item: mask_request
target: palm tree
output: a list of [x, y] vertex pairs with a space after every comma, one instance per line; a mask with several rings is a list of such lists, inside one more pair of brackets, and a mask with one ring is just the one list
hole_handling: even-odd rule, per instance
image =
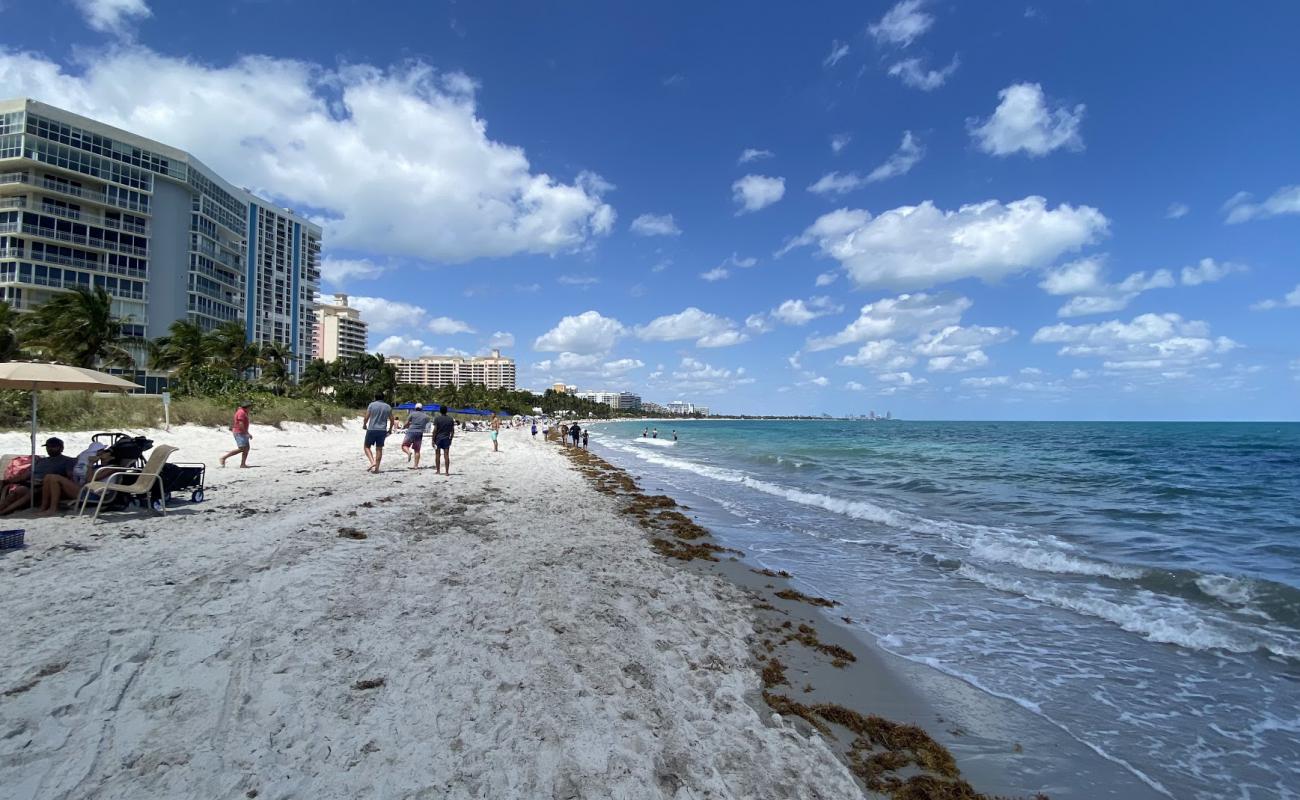
[[174, 371], [182, 375], [193, 372], [208, 363], [209, 355], [202, 330], [197, 324], [184, 320], [176, 320], [169, 326], [168, 335], [156, 339], [151, 343], [149, 365], [151, 369], [166, 371]]
[[257, 363], [259, 349], [257, 345], [248, 341], [244, 323], [234, 320], [221, 324], [206, 335], [204, 341], [208, 353], [217, 364], [233, 373], [235, 377], [243, 378]]
[[125, 346], [141, 344], [141, 340], [123, 335], [123, 321], [112, 314], [112, 297], [103, 288], [97, 287], [92, 290], [81, 288], [56, 294], [20, 321], [26, 343], [47, 358], [83, 368], [94, 368], [98, 366], [131, 368], [135, 360]]
[[20, 344], [18, 329], [19, 321], [19, 314], [7, 303], [0, 300], [0, 361], [11, 361], [20, 359], [23, 355]]
[[279, 395], [285, 392], [290, 384], [289, 363], [293, 356], [287, 345], [277, 342], [268, 342], [260, 345], [257, 355], [257, 365], [260, 371], [261, 382], [271, 389], [274, 394]]
[[299, 386], [314, 393], [319, 393], [333, 386], [335, 379], [335, 372], [333, 365], [320, 359], [313, 359], [306, 364], [300, 377]]

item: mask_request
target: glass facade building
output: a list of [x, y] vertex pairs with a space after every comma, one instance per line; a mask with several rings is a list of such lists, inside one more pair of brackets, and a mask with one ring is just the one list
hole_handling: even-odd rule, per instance
[[[101, 287], [113, 298], [114, 312], [126, 322], [129, 334], [145, 338], [161, 337], [175, 320], [187, 320], [207, 331], [226, 321], [244, 320], [250, 341], [280, 343], [290, 350], [295, 374], [311, 355], [319, 273], [321, 229], [311, 221], [235, 187], [186, 152], [27, 98], [0, 102], [0, 298], [19, 311], [30, 310], [61, 290]], [[165, 387], [164, 378], [141, 371], [134, 377], [152, 392]], [[143, 369], [143, 351], [136, 360]]]

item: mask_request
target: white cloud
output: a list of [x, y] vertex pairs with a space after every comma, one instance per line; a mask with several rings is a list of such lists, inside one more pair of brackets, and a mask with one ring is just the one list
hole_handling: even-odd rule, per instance
[[1035, 367], [1024, 367], [1019, 371], [1021, 375], [1034, 376], [1040, 376], [1045, 374], [1043, 370]]
[[1227, 213], [1226, 220], [1227, 224], [1235, 224], [1254, 219], [1269, 218], [1289, 214], [1300, 214], [1300, 185], [1283, 186], [1262, 203], [1250, 202], [1252, 197], [1249, 193], [1240, 192], [1224, 204], [1224, 209]]
[[644, 363], [638, 359], [624, 358], [607, 361], [600, 354], [582, 355], [566, 351], [553, 358], [534, 363], [532, 368], [554, 378], [563, 376], [567, 380], [578, 378], [593, 380], [598, 379], [613, 379], [622, 377], [634, 370], [644, 367]]
[[924, 149], [910, 131], [905, 131], [903, 138], [897, 151], [865, 177], [855, 173], [841, 174], [835, 171], [828, 173], [806, 189], [816, 194], [843, 194], [861, 188], [865, 185], [905, 174], [924, 156]]
[[565, 317], [552, 329], [536, 339], [532, 348], [539, 351], [566, 352], [585, 355], [608, 352], [619, 338], [626, 334], [626, 329], [618, 320], [604, 316], [592, 309], [579, 315]]
[[1295, 289], [1284, 296], [1280, 301], [1271, 299], [1265, 300], [1255, 304], [1251, 308], [1255, 310], [1269, 310], [1281, 308], [1295, 308], [1300, 307], [1300, 284], [1298, 284]]
[[924, 334], [919, 338], [915, 348], [917, 353], [927, 356], [940, 356], [963, 355], [978, 351], [982, 348], [1007, 342], [1018, 333], [1010, 327], [949, 325], [935, 332]]
[[850, 53], [849, 45], [838, 40], [833, 40], [831, 47], [830, 52], [823, 61], [823, 66], [828, 68], [833, 67]]
[[738, 164], [743, 164], [774, 157], [774, 153], [770, 150], [753, 148], [746, 148], [741, 154], [738, 160]]
[[1233, 273], [1248, 271], [1244, 265], [1227, 262], [1217, 262], [1209, 258], [1205, 258], [1193, 266], [1184, 267], [1180, 272], [1182, 285], [1195, 286], [1207, 283], [1216, 282]]
[[960, 65], [959, 59], [955, 54], [950, 63], [945, 67], [939, 70], [930, 70], [926, 69], [922, 60], [918, 58], [907, 59], [894, 64], [888, 69], [888, 74], [899, 78], [906, 86], [924, 91], [931, 91], [941, 87]]
[[637, 235], [646, 236], [678, 236], [682, 232], [675, 222], [673, 213], [659, 215], [648, 213], [641, 215], [634, 219], [630, 226], [630, 230]]
[[880, 381], [906, 387], [923, 384], [927, 383], [927, 379], [915, 377], [910, 372], [904, 371], [899, 372], [892, 372], [882, 373], [876, 376]]
[[905, 131], [903, 138], [898, 149], [882, 164], [869, 173], [866, 179], [868, 183], [875, 182], [906, 174], [924, 155], [924, 148], [916, 140], [910, 131]]
[[733, 268], [747, 269], [756, 266], [759, 261], [754, 257], [741, 257], [735, 251], [715, 268], [700, 274], [701, 279], [712, 282], [729, 277]]
[[485, 346], [490, 349], [502, 349], [514, 347], [515, 342], [515, 337], [511, 332], [495, 331], [488, 339]]
[[856, 381], [847, 381], [844, 385], [844, 389], [850, 391], [866, 391], [866, 386]]
[[395, 331], [413, 331], [421, 326], [427, 314], [426, 309], [417, 305], [387, 300], [382, 298], [363, 296], [349, 296], [349, 305], [359, 310], [362, 320], [366, 322], [373, 333], [383, 333]]
[[985, 366], [990, 362], [987, 355], [980, 350], [974, 350], [959, 356], [943, 356], [930, 358], [927, 364], [927, 369], [936, 372], [961, 372]]
[[734, 345], [747, 340], [748, 336], [737, 329], [735, 323], [730, 319], [706, 312], [694, 307], [690, 307], [676, 314], [661, 316], [642, 326], [636, 327], [635, 332], [640, 339], [651, 341], [677, 341], [694, 339], [698, 347], [718, 347]]
[[997, 386], [1006, 386], [1009, 382], [1008, 376], [993, 376], [991, 377], [978, 377], [964, 378], [960, 381], [962, 385], [974, 388], [989, 388]]
[[832, 171], [824, 175], [815, 182], [807, 187], [807, 191], [818, 195], [835, 194], [844, 194], [861, 188], [866, 185], [866, 180], [859, 174], [855, 172], [842, 174], [837, 171]]
[[851, 134], [845, 133], [831, 135], [830, 142], [830, 146], [833, 154], [838, 155], [844, 149], [845, 149], [852, 140]]
[[894, 337], [928, 333], [959, 322], [963, 312], [971, 306], [971, 301], [964, 297], [945, 295], [934, 296], [923, 293], [901, 295], [895, 298], [885, 298], [863, 306], [860, 311], [859, 317], [838, 333], [828, 337], [814, 337], [807, 342], [808, 350], [820, 351], [855, 343]]
[[623, 358], [612, 361], [606, 362], [602, 365], [602, 373], [608, 376], [621, 375], [633, 370], [642, 368], [646, 365], [641, 360], [630, 358]]
[[161, 54], [143, 47], [129, 46], [77, 56], [74, 69], [39, 55], [0, 51], [0, 83], [10, 95], [30, 96], [110, 124], [187, 149], [236, 185], [246, 186], [283, 204], [316, 208], [328, 246], [451, 263], [526, 253], [551, 254], [581, 250], [610, 231], [616, 215], [600, 196], [610, 185], [588, 172], [567, 183], [533, 170], [522, 148], [490, 139], [476, 103], [474, 81], [460, 72], [442, 73], [417, 60], [386, 69], [363, 64], [332, 66], [265, 56], [246, 56], [222, 67]]
[[339, 286], [352, 279], [371, 279], [379, 277], [387, 269], [365, 259], [342, 259], [330, 257], [325, 257], [321, 264], [321, 275], [324, 282], [332, 285]]
[[451, 335], [467, 333], [475, 333], [474, 329], [465, 322], [444, 316], [440, 316], [429, 321], [426, 326], [429, 331], [435, 334], [442, 335]]
[[754, 212], [771, 205], [783, 197], [785, 189], [784, 178], [750, 174], [735, 181], [732, 186], [734, 201], [738, 207], [737, 215]]
[[371, 352], [391, 356], [398, 356], [410, 358], [426, 355], [434, 355], [439, 354], [431, 346], [422, 340], [396, 335], [392, 335], [381, 341]]
[[1149, 275], [1145, 272], [1132, 273], [1119, 283], [1110, 284], [1105, 280], [1104, 254], [1078, 260], [1048, 271], [1039, 286], [1052, 295], [1075, 295], [1058, 310], [1058, 317], [1075, 317], [1123, 310], [1142, 292], [1157, 288], [1171, 288], [1177, 283], [1169, 270], [1157, 270]]
[[725, 279], [730, 275], [729, 269], [720, 266], [699, 274], [702, 279], [709, 282], [713, 282]]
[[815, 287], [821, 287], [828, 286], [836, 281], [838, 277], [838, 273], [832, 272], [826, 272], [818, 275], [815, 280]]
[[128, 25], [138, 20], [150, 17], [152, 13], [146, 0], [74, 0], [75, 5], [82, 14], [88, 26], [97, 31], [115, 34], [121, 34], [125, 32]]
[[1187, 215], [1190, 211], [1190, 207], [1184, 203], [1178, 202], [1173, 202], [1168, 208], [1165, 217], [1168, 219], [1178, 219]]
[[656, 273], [662, 272], [672, 265], [673, 262], [671, 258], [666, 258], [660, 260], [651, 267], [651, 272]]
[[798, 299], [786, 300], [771, 312], [772, 317], [788, 325], [801, 326], [817, 318], [842, 311], [842, 307], [834, 304], [828, 296], [811, 297], [808, 301]]
[[899, 370], [910, 366], [916, 362], [916, 358], [912, 356], [906, 347], [891, 338], [866, 342], [856, 354], [843, 356], [837, 363], [842, 366], [851, 367], [865, 367], [889, 371]]
[[673, 388], [683, 392], [718, 393], [737, 386], [754, 383], [754, 379], [747, 376], [744, 368], [732, 369], [714, 366], [690, 357], [686, 357], [681, 360], [679, 367], [671, 373]]
[[1084, 149], [1079, 130], [1085, 110], [1084, 104], [1078, 104], [1071, 110], [1062, 105], [1050, 110], [1041, 86], [1035, 82], [1010, 85], [999, 92], [1000, 102], [993, 115], [987, 121], [969, 120], [968, 127], [978, 146], [987, 153], [1000, 156], [1006, 156], [1022, 151], [1033, 157], [1043, 156], [1062, 147], [1076, 151]]
[[924, 34], [932, 25], [934, 21], [933, 16], [921, 10], [924, 0], [902, 0], [887, 12], [879, 21], [868, 28], [869, 32], [880, 43], [907, 47], [917, 38]]
[[858, 286], [886, 286], [902, 289], [919, 289], [972, 276], [990, 282], [1027, 269], [1049, 265], [1063, 254], [1081, 248], [1107, 233], [1109, 221], [1096, 208], [1063, 204], [1051, 209], [1043, 197], [1031, 196], [1005, 205], [995, 200], [960, 207], [957, 211], [943, 211], [930, 202], [888, 210], [877, 217], [862, 209], [840, 209], [821, 216], [805, 232], [787, 244], [780, 254], [799, 246], [816, 244], [822, 253], [838, 260]]
[[1208, 366], [1207, 359], [1211, 356], [1228, 352], [1240, 345], [1226, 337], [1211, 338], [1209, 326], [1206, 322], [1186, 320], [1176, 313], [1156, 314], [1141, 314], [1128, 323], [1116, 320], [1093, 324], [1071, 325], [1063, 323], [1041, 328], [1033, 336], [1033, 342], [1061, 344], [1058, 355], [1101, 359], [1106, 370], [1151, 370], [1155, 371], [1184, 370], [1199, 366]]
[[559, 284], [568, 286], [587, 287], [600, 283], [600, 279], [594, 276], [570, 274], [563, 274], [556, 279]]

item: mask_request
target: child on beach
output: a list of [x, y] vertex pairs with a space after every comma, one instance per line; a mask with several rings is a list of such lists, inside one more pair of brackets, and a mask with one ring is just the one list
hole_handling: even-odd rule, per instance
[[589, 442], [589, 433], [586, 429], [582, 433], [582, 445], [584, 448], [588, 448]]

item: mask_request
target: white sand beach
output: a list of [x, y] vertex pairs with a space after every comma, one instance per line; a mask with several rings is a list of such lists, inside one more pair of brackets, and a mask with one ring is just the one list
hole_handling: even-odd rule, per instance
[[[207, 502], [179, 505], [164, 518], [122, 512], [101, 520], [11, 518], [0, 525], [27, 529], [27, 548], [0, 552], [0, 590], [6, 614], [0, 633], [0, 793], [10, 800], [41, 798], [840, 798], [863, 796], [848, 771], [820, 738], [773, 714], [763, 703], [747, 640], [753, 632], [750, 603], [732, 583], [683, 569], [652, 551], [643, 530], [585, 482], [553, 446], [529, 439], [526, 431], [503, 431], [498, 454], [483, 433], [458, 437], [452, 477], [435, 475], [428, 446], [424, 470], [409, 471], [393, 438], [382, 475], [366, 475], [359, 430], [290, 426], [283, 431], [255, 425], [250, 469], [216, 468], [217, 456], [230, 448], [228, 432], [188, 427], [148, 436], [181, 447], [174, 460], [208, 462]], [[0, 452], [28, 452], [24, 434], [4, 434]], [[87, 434], [63, 434], [71, 453], [85, 446]], [[365, 539], [341, 538], [342, 529], [360, 531]]]

